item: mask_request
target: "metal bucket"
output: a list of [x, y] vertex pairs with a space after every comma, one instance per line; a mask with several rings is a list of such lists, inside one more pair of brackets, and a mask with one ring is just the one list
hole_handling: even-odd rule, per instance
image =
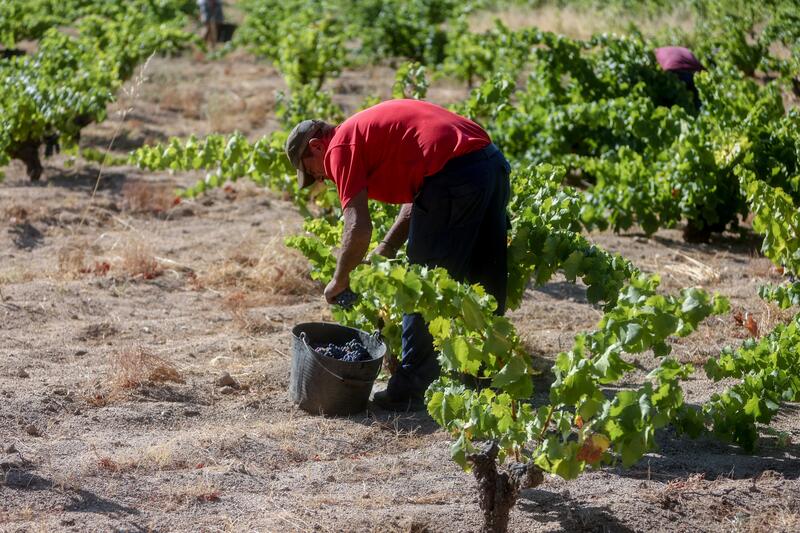
[[[291, 399], [302, 409], [313, 414], [336, 415], [349, 415], [365, 410], [374, 382], [380, 371], [386, 350], [385, 344], [375, 335], [371, 335], [361, 330], [330, 323], [310, 322], [296, 325], [292, 331], [293, 336], [292, 363], [289, 390]], [[373, 359], [361, 362], [352, 362], [342, 361], [317, 353], [310, 345], [333, 343], [341, 346], [354, 339], [361, 341]]]

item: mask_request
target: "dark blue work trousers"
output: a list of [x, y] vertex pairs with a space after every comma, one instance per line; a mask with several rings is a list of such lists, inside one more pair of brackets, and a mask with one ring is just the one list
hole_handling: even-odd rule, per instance
[[[508, 218], [506, 210], [510, 193], [510, 165], [497, 147], [491, 144], [485, 148], [453, 159], [438, 173], [425, 178], [423, 185], [413, 202], [407, 248], [410, 263], [445, 268], [454, 279], [482, 285], [498, 302], [497, 314], [504, 314], [508, 273], [507, 268], [507, 244]], [[391, 396], [397, 398], [423, 395], [428, 386], [439, 376], [440, 368], [428, 328], [420, 313], [404, 315], [402, 323], [402, 355], [400, 367], [389, 380], [388, 389]]]

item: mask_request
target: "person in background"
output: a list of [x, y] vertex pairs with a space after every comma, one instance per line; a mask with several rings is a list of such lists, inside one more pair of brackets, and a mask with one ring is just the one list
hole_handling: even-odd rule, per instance
[[[324, 290], [325, 299], [332, 304], [348, 289], [350, 272], [363, 261], [370, 245], [372, 230], [368, 199], [402, 205], [399, 216], [373, 253], [392, 258], [407, 241], [407, 257], [410, 263], [445, 268], [454, 279], [482, 285], [497, 301], [497, 314], [504, 314], [508, 276], [507, 261], [508, 204], [510, 193], [510, 165], [482, 128], [472, 121], [431, 103], [416, 100], [398, 99], [384, 102], [357, 113], [336, 127], [321, 120], [306, 120], [298, 124], [289, 135], [285, 147], [288, 158], [296, 170], [300, 188], [328, 179], [336, 184], [343, 211], [344, 227], [341, 248], [334, 277]], [[441, 373], [432, 337], [421, 314], [406, 314], [402, 320], [402, 354], [400, 366], [392, 376], [386, 390], [374, 393], [373, 403], [387, 410], [400, 411], [424, 409], [424, 392]]]
[[693, 95], [696, 107], [700, 108], [699, 94], [694, 82], [694, 75], [698, 72], [705, 70], [705, 68], [691, 51], [684, 47], [670, 46], [668, 47], [661, 47], [654, 50], [655, 57], [663, 71], [670, 72], [676, 76], [683, 82]]
[[220, 29], [223, 23], [222, 0], [197, 0], [198, 5], [200, 12], [200, 19], [204, 26], [204, 32], [203, 39], [212, 49], [218, 41], [220, 33]]

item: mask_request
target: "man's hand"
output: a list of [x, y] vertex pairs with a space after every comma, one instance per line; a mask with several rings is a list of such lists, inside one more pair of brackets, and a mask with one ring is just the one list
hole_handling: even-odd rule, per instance
[[338, 280], [335, 278], [329, 282], [324, 291], [324, 295], [326, 300], [328, 304], [334, 304], [336, 297], [346, 290], [349, 286], [349, 279], [342, 280]]
[[412, 204], [409, 203], [402, 206], [398, 215], [395, 221], [380, 244], [374, 249], [371, 255], [379, 255], [387, 258], [392, 259], [396, 256], [397, 252], [407, 240], [409, 231], [412, 209]]
[[388, 259], [393, 259], [396, 255], [398, 250], [394, 246], [386, 242], [382, 242], [369, 254], [368, 261], [372, 256], [377, 255], [384, 257]]

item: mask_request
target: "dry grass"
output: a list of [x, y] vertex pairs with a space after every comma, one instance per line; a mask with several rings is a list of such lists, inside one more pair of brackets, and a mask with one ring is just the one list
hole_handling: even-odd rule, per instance
[[241, 291], [257, 291], [263, 294], [282, 295], [304, 295], [318, 292], [317, 284], [310, 278], [310, 268], [306, 259], [301, 253], [284, 245], [282, 237], [276, 235], [260, 247], [251, 242], [244, 242], [234, 247], [225, 259], [217, 263], [200, 277], [202, 284], [218, 288], [234, 288]]
[[259, 427], [259, 433], [262, 437], [279, 441], [292, 438], [297, 436], [302, 428], [302, 419], [291, 417], [286, 419], [281, 419], [269, 422]]
[[20, 224], [26, 222], [30, 215], [29, 210], [22, 206], [16, 205], [8, 207], [4, 210], [4, 220], [8, 221], [10, 225], [11, 224]]
[[29, 269], [21, 267], [15, 267], [4, 270], [0, 270], [0, 285], [9, 285], [29, 282], [35, 279], [35, 273]]
[[721, 277], [720, 271], [712, 266], [686, 254], [677, 251], [674, 255], [675, 262], [671, 262], [667, 263], [662, 266], [662, 271], [667, 271], [683, 280], [685, 280], [697, 285], [704, 286], [715, 285], [720, 281]]
[[122, 187], [122, 205], [125, 210], [132, 212], [141, 213], [160, 214], [165, 212], [178, 203], [174, 188], [170, 184], [159, 182], [152, 182], [144, 180], [127, 180]]
[[112, 382], [117, 386], [124, 389], [135, 388], [147, 381], [159, 383], [168, 382], [184, 383], [185, 381], [175, 366], [161, 357], [154, 355], [140, 347], [116, 353], [113, 357], [111, 365], [112, 373]]
[[151, 280], [156, 278], [163, 274], [164, 270], [159, 262], [154, 255], [149, 245], [139, 240], [134, 239], [129, 241], [123, 249], [121, 255], [121, 270], [128, 276], [133, 279]]
[[251, 96], [246, 99], [246, 106], [245, 117], [251, 128], [262, 128], [269, 118], [273, 115], [275, 106], [275, 100], [271, 93], [260, 93], [255, 95]]
[[760, 301], [758, 305], [748, 309], [737, 307], [733, 308], [731, 312], [731, 320], [735, 327], [732, 336], [736, 338], [745, 338], [750, 337], [758, 339], [767, 334], [778, 325], [782, 324], [786, 324], [791, 321], [795, 314], [791, 308], [784, 310], [773, 304], [768, 302]]
[[151, 466], [157, 470], [164, 470], [174, 465], [185, 466], [185, 461], [176, 459], [177, 447], [177, 443], [173, 439], [164, 443], [154, 445], [147, 448], [142, 455], [135, 463], [141, 467]]
[[138, 456], [129, 460], [139, 469], [146, 469], [159, 471], [170, 470], [175, 470], [196, 469], [204, 466], [204, 463], [200, 463], [196, 460], [190, 460], [189, 456], [198, 453], [195, 447], [179, 441], [179, 439], [172, 439], [165, 442], [148, 447]]
[[[254, 64], [248, 53], [235, 51], [219, 61], [205, 61], [201, 53], [193, 58], [189, 55], [179, 58], [154, 58], [148, 73], [148, 79], [142, 88], [142, 99], [152, 115], [166, 120], [158, 124], [157, 131], [166, 133], [170, 136], [185, 136], [189, 134], [227, 133], [237, 130], [250, 133], [266, 134], [277, 126], [274, 110], [276, 89], [284, 88], [283, 81], [271, 66], [264, 64]], [[150, 128], [146, 128], [142, 131], [146, 135]]]
[[185, 117], [196, 120], [204, 118], [202, 107], [204, 102], [204, 96], [202, 92], [195, 87], [179, 87], [172, 90], [165, 90], [160, 93], [160, 106], [165, 109], [179, 112]]
[[40, 514], [28, 505], [27, 506], [8, 512], [4, 511], [0, 513], [0, 524], [21, 521], [30, 521]]
[[82, 239], [68, 243], [60, 247], [57, 253], [58, 273], [62, 279], [76, 279], [84, 275], [106, 276], [111, 268], [110, 262], [101, 259], [90, 261], [87, 252], [95, 253], [96, 252], [87, 240]]
[[61, 491], [78, 491], [82, 489], [82, 477], [80, 473], [71, 471], [56, 471], [51, 474], [51, 480], [54, 487]]
[[763, 310], [758, 325], [760, 331], [762, 335], [769, 333], [773, 328], [780, 324], [786, 324], [790, 322], [796, 314], [792, 308], [786, 309], [781, 309], [774, 304], [762, 301], [761, 303]]
[[48, 225], [52, 225], [56, 218], [61, 223], [63, 215], [72, 212], [78, 208], [78, 203], [71, 199], [65, 199], [56, 207], [41, 204], [35, 201], [28, 201], [21, 203], [18, 199], [14, 199], [13, 202], [9, 201], [12, 205], [0, 207], [0, 221], [6, 222], [10, 225], [19, 225], [27, 223], [34, 224], [38, 222], [44, 222]]
[[167, 499], [179, 504], [208, 503], [213, 503], [221, 501], [222, 490], [207, 479], [203, 478], [194, 483], [180, 487], [173, 487], [169, 488], [164, 492]]
[[325, 472], [331, 472], [328, 480], [338, 481], [343, 480], [352, 484], [373, 482], [377, 479], [394, 479], [402, 474], [406, 468], [416, 468], [415, 463], [405, 458], [391, 456], [378, 461], [365, 461], [349, 459], [333, 460]]
[[611, 9], [599, 11], [549, 5], [537, 7], [514, 5], [490, 12], [481, 11], [471, 17], [470, 26], [473, 31], [484, 31], [493, 27], [495, 19], [499, 19], [507, 26], [514, 30], [523, 28], [536, 27], [542, 30], [563, 34], [573, 38], [586, 39], [597, 33], [604, 32], [627, 33], [627, 28], [631, 23], [635, 24], [644, 35], [651, 36], [660, 32], [667, 28], [677, 28], [687, 32], [693, 30], [694, 22], [687, 11], [679, 9], [653, 17], [626, 13]]
[[58, 271], [64, 278], [76, 278], [86, 267], [86, 248], [85, 243], [70, 243], [60, 248], [58, 252]]
[[88, 325], [86, 327], [82, 328], [77, 338], [81, 341], [103, 341], [109, 338], [116, 336], [119, 332], [118, 328], [113, 324], [109, 322], [101, 322]]
[[101, 455], [96, 453], [96, 469], [98, 474], [113, 476], [131, 472], [152, 472], [185, 470], [195, 470], [205, 468], [207, 461], [203, 459], [206, 451], [198, 447], [196, 442], [187, 441], [179, 436], [153, 445], [142, 448], [136, 448], [113, 456], [109, 455]]
[[661, 489], [651, 494], [647, 495], [648, 499], [656, 503], [664, 509], [673, 510], [686, 504], [691, 497], [699, 495], [706, 486], [708, 482], [706, 482], [704, 473], [690, 474], [687, 478], [679, 478], [671, 480]]
[[790, 508], [789, 506], [781, 505], [757, 511], [748, 517], [745, 523], [735, 528], [735, 531], [745, 533], [786, 533], [800, 531], [800, 513], [795, 509]]
[[758, 256], [751, 256], [747, 264], [747, 271], [749, 275], [756, 278], [765, 279], [777, 283], [784, 281], [783, 270], [777, 267], [767, 258]]
[[245, 122], [244, 114], [247, 110], [247, 106], [244, 99], [235, 93], [229, 92], [212, 93], [207, 100], [205, 107], [205, 114], [209, 127], [210, 131], [217, 133], [231, 133], [237, 130], [242, 130]]
[[114, 473], [121, 471], [121, 465], [109, 457], [101, 457], [97, 463], [98, 468], [102, 471]]
[[242, 331], [250, 335], [262, 335], [270, 332], [275, 331], [275, 327], [264, 319], [255, 317], [250, 313], [250, 309], [258, 305], [258, 299], [253, 297], [242, 291], [236, 291], [227, 295], [223, 301], [223, 306], [226, 311], [230, 313], [237, 328]]
[[146, 384], [154, 384], [170, 382], [177, 383], [185, 383], [184, 379], [176, 367], [170, 362], [139, 347], [135, 347], [114, 353], [111, 357], [109, 374], [101, 381], [96, 384], [96, 390], [86, 397], [87, 403], [99, 407], [126, 398], [129, 391]]

